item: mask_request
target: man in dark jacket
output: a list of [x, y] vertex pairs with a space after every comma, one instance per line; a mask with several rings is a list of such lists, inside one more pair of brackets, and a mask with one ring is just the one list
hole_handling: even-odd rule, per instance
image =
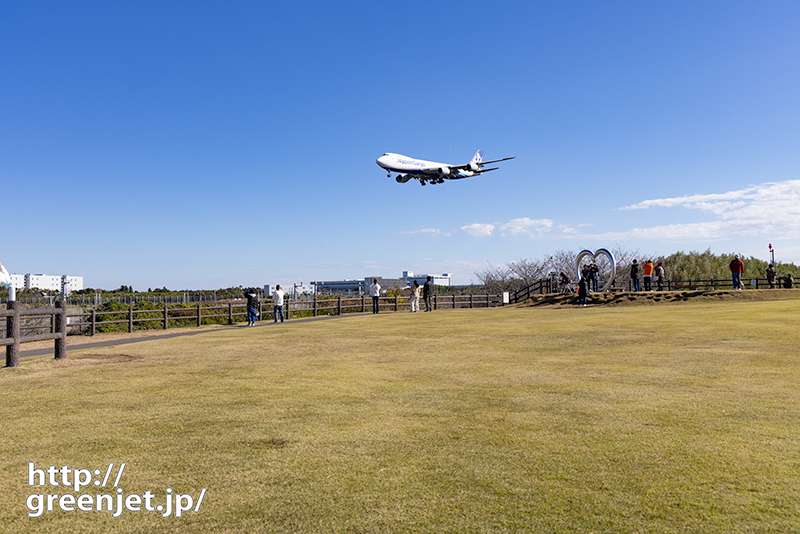
[[641, 292], [641, 287], [639, 277], [639, 265], [635, 258], [632, 263], [630, 272], [630, 276], [633, 286], [633, 291], [637, 292]]
[[434, 284], [431, 276], [427, 276], [427, 280], [423, 286], [423, 297], [426, 307], [426, 312], [433, 311], [432, 300], [434, 289]]
[[578, 298], [579, 296], [578, 303], [579, 307], [585, 307], [586, 305], [589, 281], [585, 277], [581, 277], [578, 286]]

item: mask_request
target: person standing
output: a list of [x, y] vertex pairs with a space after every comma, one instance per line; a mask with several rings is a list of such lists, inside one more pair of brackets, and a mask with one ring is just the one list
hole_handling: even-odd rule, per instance
[[421, 287], [416, 279], [414, 280], [412, 285], [409, 289], [410, 293], [410, 300], [411, 312], [419, 312], [419, 306]]
[[272, 295], [274, 302], [274, 322], [277, 323], [280, 316], [280, 322], [283, 323], [285, 318], [284, 309], [283, 311], [284, 301], [284, 296], [285, 294], [280, 285], [277, 285], [275, 290], [273, 291]]
[[599, 288], [599, 269], [596, 263], [592, 262], [589, 268], [589, 276], [592, 287], [592, 291], [598, 292]]
[[655, 274], [659, 291], [663, 291], [664, 284], [665, 278], [665, 273], [664, 268], [662, 262], [658, 262], [658, 263], [655, 269]]
[[377, 283], [377, 279], [373, 278], [372, 283], [369, 287], [370, 294], [372, 298], [373, 304], [373, 314], [379, 313], [379, 305], [381, 286]]
[[578, 298], [579, 296], [578, 303], [579, 307], [586, 307], [586, 302], [589, 282], [586, 278], [582, 276], [579, 282], [578, 289]]
[[434, 284], [431, 276], [427, 276], [427, 280], [423, 286], [423, 299], [425, 303], [426, 307], [426, 312], [430, 312], [433, 310], [432, 301], [434, 290]]
[[250, 288], [245, 292], [245, 296], [247, 300], [247, 306], [248, 326], [254, 326], [254, 324], [258, 319], [259, 310], [260, 302], [257, 294], [254, 288]]
[[743, 288], [741, 279], [743, 271], [743, 263], [740, 258], [738, 254], [735, 254], [734, 257], [729, 266], [732, 274], [733, 288], [735, 290], [742, 290]]
[[776, 272], [773, 265], [771, 263], [766, 270], [766, 278], [770, 285], [770, 289], [776, 289]]
[[644, 265], [643, 270], [644, 291], [652, 291], [652, 287], [651, 283], [652, 275], [654, 268], [652, 260], [648, 260], [646, 264]]
[[633, 291], [637, 292], [641, 292], [641, 287], [639, 277], [639, 271], [640, 267], [636, 259], [634, 259], [631, 266], [630, 275], [633, 286]]
[[582, 278], [586, 279], [587, 283], [587, 291], [591, 291], [591, 286], [589, 285], [590, 269], [589, 265], [588, 264], [584, 264], [581, 271], [580, 278]]

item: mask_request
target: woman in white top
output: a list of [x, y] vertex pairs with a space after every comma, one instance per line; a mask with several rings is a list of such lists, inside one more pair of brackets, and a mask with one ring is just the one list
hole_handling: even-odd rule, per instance
[[411, 312], [419, 312], [419, 303], [421, 287], [416, 279], [413, 283], [409, 289], [410, 295]]
[[373, 313], [376, 314], [379, 312], [379, 303], [381, 286], [377, 283], [377, 279], [373, 279], [373, 283], [369, 286], [370, 294], [372, 298], [373, 302]]

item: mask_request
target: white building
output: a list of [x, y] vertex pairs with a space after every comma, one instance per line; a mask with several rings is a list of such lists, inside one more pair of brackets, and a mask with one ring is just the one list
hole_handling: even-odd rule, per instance
[[11, 274], [13, 286], [18, 289], [33, 289], [62, 291], [62, 283], [64, 283], [67, 294], [73, 291], [83, 290], [83, 277], [79, 276], [71, 276], [65, 275], [57, 276], [42, 274]]
[[449, 273], [444, 273], [441, 275], [428, 274], [430, 275], [416, 275], [416, 277], [412, 271], [403, 271], [403, 277], [406, 278], [410, 285], [416, 279], [421, 286], [427, 281], [427, 277], [430, 276], [435, 285], [444, 286], [452, 286], [452, 275]]
[[337, 294], [358, 294], [366, 292], [373, 279], [377, 280], [383, 291], [395, 287], [404, 288], [409, 287], [416, 279], [421, 286], [427, 281], [427, 277], [430, 276], [435, 285], [444, 286], [452, 286], [452, 274], [446, 273], [441, 275], [415, 275], [413, 271], [402, 271], [402, 278], [394, 278], [390, 279], [377, 276], [370, 276], [363, 279], [315, 282], [310, 283], [315, 287], [316, 292], [320, 294], [328, 293]]

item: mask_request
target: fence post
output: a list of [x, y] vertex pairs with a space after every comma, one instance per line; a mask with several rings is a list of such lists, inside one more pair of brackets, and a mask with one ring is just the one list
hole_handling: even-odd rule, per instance
[[361, 297], [361, 305], [362, 303], [361, 309], [362, 307], [361, 312], [364, 313], [366, 312], [366, 302], [365, 297], [363, 294]]
[[470, 294], [469, 306], [471, 310], [474, 306], [474, 296], [471, 292]]
[[56, 313], [58, 316], [56, 323], [56, 334], [58, 335], [55, 340], [55, 360], [62, 360], [66, 359], [67, 306], [65, 301], [61, 300], [56, 303]]
[[399, 311], [399, 298], [396, 294], [394, 298], [395, 301], [394, 306], [394, 310], [395, 312]]
[[[199, 328], [202, 324], [201, 317], [201, 305], [198, 301], [197, 308], [197, 325]], [[259, 315], [261, 311], [261, 305], [259, 302]]]
[[316, 317], [317, 315], [317, 297], [318, 296], [314, 295], [313, 300], [313, 316]]
[[6, 367], [15, 367], [19, 366], [19, 349], [20, 327], [20, 305], [19, 301], [14, 300], [7, 302], [7, 310], [14, 310], [13, 316], [7, 317], [6, 336], [14, 339], [13, 344], [6, 346]]
[[96, 310], [94, 307], [91, 311], [91, 336], [94, 336], [96, 332]]
[[337, 315], [342, 315], [341, 298], [341, 296], [338, 296], [337, 299]]
[[131, 333], [133, 332], [133, 308], [129, 306], [128, 315], [128, 332]]
[[433, 295], [434, 306], [434, 310], [438, 310], [438, 295]]
[[285, 319], [288, 320], [290, 319], [290, 312], [291, 314], [290, 308], [291, 302], [288, 300], [287, 299], [285, 306]]
[[229, 302], [229, 312], [228, 323], [229, 325], [233, 325], [234, 324], [233, 319], [233, 303], [231, 302]]
[[165, 302], [163, 310], [163, 329], [168, 329], [168, 306]]

